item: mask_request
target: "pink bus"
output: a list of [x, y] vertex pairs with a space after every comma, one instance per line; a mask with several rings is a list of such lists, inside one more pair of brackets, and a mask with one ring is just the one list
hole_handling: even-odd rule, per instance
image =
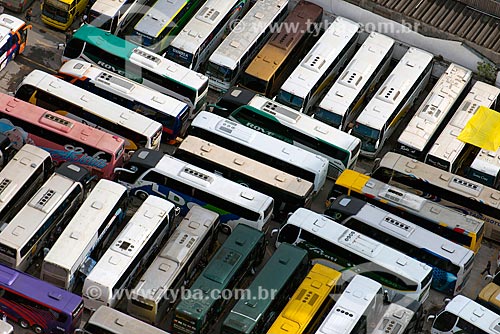
[[125, 142], [123, 138], [108, 133], [98, 129], [81, 123], [10, 96], [0, 93], [0, 132], [8, 136], [14, 148], [20, 149], [24, 144], [28, 143], [42, 148], [50, 153], [54, 162], [58, 164], [65, 161], [74, 163], [90, 170], [92, 174], [100, 178], [106, 178], [110, 179], [114, 177], [114, 168], [121, 166], [124, 160]]

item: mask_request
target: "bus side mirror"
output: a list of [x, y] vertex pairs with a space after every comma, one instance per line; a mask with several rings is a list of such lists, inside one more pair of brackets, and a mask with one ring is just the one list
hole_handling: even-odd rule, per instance
[[443, 301], [445, 305], [449, 303], [451, 300], [450, 298], [444, 298]]
[[175, 210], [175, 216], [178, 216], [179, 215], [181, 210], [179, 206], [178, 208], [176, 205]]
[[426, 320], [428, 322], [434, 320], [436, 316], [434, 315], [429, 315]]
[[494, 276], [492, 275], [486, 275], [484, 279], [485, 281], [489, 282], [493, 280]]
[[271, 237], [274, 237], [279, 231], [279, 229], [272, 229], [271, 232]]
[[374, 174], [373, 173], [378, 167], [380, 163], [381, 159], [382, 158], [376, 158], [375, 160], [374, 158], [374, 163], [370, 174]]

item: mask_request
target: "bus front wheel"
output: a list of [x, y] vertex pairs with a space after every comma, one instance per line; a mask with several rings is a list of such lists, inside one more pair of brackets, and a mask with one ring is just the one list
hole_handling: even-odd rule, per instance
[[23, 328], [25, 328], [25, 329], [29, 327], [29, 323], [24, 319], [20, 318], [22, 319], [18, 319], [20, 320], [18, 321], [20, 326]]
[[229, 225], [225, 224], [221, 224], [220, 227], [222, 233], [228, 235], [230, 235], [232, 231], [231, 227]]
[[33, 331], [37, 334], [42, 334], [44, 332], [42, 327], [38, 325], [34, 325], [33, 327]]
[[139, 190], [135, 192], [135, 196], [139, 198], [140, 200], [144, 201], [148, 196], [148, 194], [146, 192]]

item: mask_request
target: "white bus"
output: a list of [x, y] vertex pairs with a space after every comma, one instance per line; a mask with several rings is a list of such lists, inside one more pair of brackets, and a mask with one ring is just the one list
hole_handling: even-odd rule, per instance
[[62, 58], [62, 62], [77, 58], [90, 62], [126, 77], [160, 92], [173, 97], [188, 104], [193, 115], [205, 108], [208, 92], [208, 78], [202, 74], [196, 72], [179, 65], [148, 50], [137, 46], [116, 36], [108, 34], [100, 29], [89, 25], [84, 25], [76, 32], [67, 44]]
[[466, 176], [470, 179], [493, 188], [498, 189], [500, 188], [500, 148], [496, 151], [490, 151], [481, 149], [479, 153], [475, 158], [469, 167], [465, 169], [466, 171]]
[[207, 170], [270, 196], [274, 199], [274, 219], [280, 221], [286, 218], [287, 214], [294, 211], [300, 207], [310, 207], [312, 202], [313, 184], [310, 182], [281, 171], [237, 153], [226, 149], [217, 145], [194, 136], [187, 136], [176, 150], [174, 156], [182, 160]]
[[387, 70], [391, 61], [394, 47], [394, 40], [391, 38], [373, 31], [368, 37], [343, 71], [339, 77], [313, 112], [313, 117], [333, 127], [340, 129], [345, 130], [350, 122], [356, 117], [361, 106], [366, 97], [375, 87], [381, 77]]
[[40, 70], [34, 70], [26, 76], [17, 88], [16, 93], [17, 98], [83, 123], [97, 128], [104, 131], [124, 138], [126, 143], [125, 149], [130, 151], [143, 147], [159, 150], [162, 132], [162, 125], [157, 122], [96, 95]]
[[380, 161], [377, 168], [375, 168], [372, 177], [429, 199], [458, 211], [485, 221], [485, 229], [484, 236], [500, 242], [500, 191], [486, 186], [457, 175], [439, 169], [393, 152], [388, 152]]
[[[324, 263], [336, 270], [343, 272], [343, 278], [348, 281], [354, 274], [361, 274], [378, 282], [385, 287], [389, 299], [400, 293], [423, 303], [428, 297], [432, 279], [432, 268], [390, 247], [344, 226], [322, 215], [301, 207], [290, 216], [287, 222], [280, 228], [276, 243], [276, 247], [285, 242], [299, 246], [307, 250], [313, 263], [318, 262]], [[279, 231], [273, 230], [272, 235]]]
[[184, 136], [188, 126], [188, 120], [190, 112], [189, 106], [185, 103], [112, 72], [82, 60], [74, 59], [64, 63], [58, 72], [59, 76], [77, 86], [97, 95], [154, 120], [162, 124], [163, 128], [162, 139], [166, 141], [175, 141], [176, 138]]
[[421, 328], [422, 323], [420, 318], [422, 314], [422, 304], [414, 300], [412, 300], [404, 296], [395, 301], [384, 307], [382, 316], [381, 316], [379, 321], [372, 330], [367, 333], [372, 334], [421, 334], [422, 332]]
[[83, 201], [87, 184], [90, 178], [90, 174], [88, 170], [70, 163], [63, 163], [39, 189], [28, 202], [24, 205], [0, 234], [0, 263], [19, 270], [25, 271], [34, 258], [45, 246], [50, 247], [61, 230]]
[[443, 127], [444, 123], [453, 113], [472, 77], [472, 71], [463, 67], [452, 63], [436, 83], [399, 137], [396, 150], [405, 155], [419, 159], [423, 159], [431, 145], [434, 144], [435, 140]]
[[40, 278], [50, 283], [67, 290], [72, 291], [83, 276], [87, 276], [93, 266], [100, 257], [113, 234], [118, 228], [124, 218], [127, 207], [127, 188], [112, 181], [101, 179], [93, 189], [66, 227], [43, 260]]
[[134, 154], [124, 168], [117, 168], [121, 172], [118, 180], [129, 188], [131, 194], [140, 198], [146, 198], [148, 194], [162, 197], [180, 206], [182, 215], [186, 215], [191, 207], [196, 204], [220, 214], [221, 227], [224, 232], [230, 233], [235, 226], [242, 223], [262, 231], [268, 224], [272, 216], [274, 203], [273, 198], [220, 176], [160, 152], [146, 149], [141, 149]]
[[325, 214], [341, 224], [360, 233], [364, 234], [430, 266], [433, 268], [433, 277], [431, 287], [439, 292], [449, 295], [456, 295], [463, 290], [470, 276], [474, 259], [474, 252], [462, 246], [448, 240], [413, 223], [357, 198], [343, 195], [337, 198]]
[[327, 198], [327, 208], [334, 199], [343, 194], [357, 197], [416, 224], [449, 240], [470, 249], [476, 253], [480, 250], [486, 223], [482, 220], [453, 209], [434, 201], [430, 198], [426, 198], [392, 185], [387, 184], [367, 175], [351, 170], [346, 170], [337, 179]]
[[355, 275], [346, 288], [340, 296], [316, 332], [316, 334], [366, 334], [370, 325], [378, 319], [383, 305], [383, 292], [381, 284], [369, 278], [359, 275]]
[[127, 289], [134, 278], [143, 270], [143, 266], [156, 254], [163, 240], [170, 232], [176, 211], [174, 204], [155, 196], [148, 196], [124, 228], [109, 247], [84, 281], [82, 293], [85, 308], [95, 310], [102, 305], [113, 307], [119, 302], [123, 289]]
[[431, 334], [445, 334], [460, 333], [483, 334], [496, 334], [500, 333], [500, 316], [465, 296], [458, 295], [451, 300], [439, 314], [429, 316], [428, 321], [434, 319], [431, 330]]
[[315, 195], [319, 193], [325, 183], [328, 169], [328, 162], [325, 158], [262, 133], [226, 119], [220, 116], [207, 112], [201, 112], [193, 121], [188, 131], [188, 133], [208, 141], [235, 152], [243, 152], [257, 161], [313, 183]]
[[234, 20], [242, 16], [248, 8], [250, 0], [207, 0], [205, 4], [200, 8], [194, 16], [170, 43], [165, 54], [167, 58], [187, 68], [197, 71], [205, 62], [222, 40], [223, 36], [230, 27]]
[[147, 324], [130, 316], [112, 308], [105, 306], [100, 306], [92, 315], [85, 325], [83, 329], [76, 329], [75, 334], [139, 334], [169, 334], [169, 333]]
[[146, 0], [98, 0], [94, 2], [89, 11], [88, 20], [89, 24], [112, 34], [117, 35], [124, 30], [134, 17], [143, 11], [143, 7], [147, 4]]
[[246, 67], [269, 38], [273, 29], [286, 17], [288, 9], [289, 0], [258, 0], [249, 10], [230, 34], [226, 37], [209, 58], [207, 68], [206, 74], [209, 78], [209, 87], [217, 91], [222, 92], [227, 91], [230, 87], [235, 85], [237, 79], [241, 71]]
[[431, 74], [433, 55], [425, 51], [411, 47], [405, 54], [365, 108], [356, 119], [354, 127], [348, 132], [362, 140], [361, 155], [365, 156], [369, 158], [374, 158], [381, 150], [385, 142], [396, 128], [399, 122], [411, 107], [414, 101], [427, 84]]
[[141, 320], [158, 325], [168, 310], [176, 301], [172, 292], [178, 292], [181, 286], [185, 286], [193, 279], [200, 268], [200, 263], [208, 258], [214, 249], [217, 238], [217, 232], [219, 221], [219, 215], [195, 204], [174, 231], [166, 244], [133, 289], [127, 304], [127, 313]]
[[465, 160], [476, 155], [471, 152], [473, 147], [457, 139], [458, 136], [472, 116], [473, 116], [480, 106], [484, 106], [490, 108], [495, 108], [500, 95], [500, 88], [495, 87], [479, 81], [477, 81], [434, 143], [427, 155], [425, 159], [426, 163], [451, 173], [457, 173], [458, 170], [469, 165]]
[[52, 172], [53, 168], [52, 160], [50, 154], [45, 150], [26, 143], [0, 172], [0, 232], [5, 228], [12, 218], [19, 210], [19, 208], [24, 206], [29, 199], [39, 188]]
[[313, 47], [287, 79], [281, 87], [275, 99], [278, 102], [288, 106], [303, 113], [308, 113], [309, 109], [314, 105], [325, 89], [337, 74], [339, 70], [347, 60], [351, 58], [356, 48], [358, 37], [359, 24], [339, 16], [338, 16], [322, 35]]
[[247, 106], [243, 106], [239, 108], [230, 115], [230, 119], [235, 121], [248, 127], [287, 142], [316, 154], [321, 155], [329, 161], [329, 174], [335, 177], [347, 168], [354, 169], [359, 155], [362, 144], [360, 139], [339, 130], [299, 112], [291, 108], [280, 104], [260, 95], [255, 95]]

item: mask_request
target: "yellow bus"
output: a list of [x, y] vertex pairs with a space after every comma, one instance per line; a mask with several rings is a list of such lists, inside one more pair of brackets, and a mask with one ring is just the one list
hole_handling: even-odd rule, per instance
[[341, 195], [347, 195], [359, 198], [394, 214], [404, 218], [428, 230], [477, 253], [480, 247], [484, 232], [484, 221], [412, 193], [392, 185], [387, 184], [371, 177], [353, 170], [345, 169], [335, 182], [327, 198], [326, 205], [330, 206], [332, 200]]
[[324, 313], [329, 311], [334, 302], [331, 294], [340, 293], [340, 284], [342, 273], [321, 264], [317, 263], [312, 268], [280, 314], [268, 331], [267, 334], [307, 334], [314, 333], [321, 324], [322, 316]]
[[83, 14], [88, 4], [89, 0], [43, 0], [41, 7], [41, 18], [44, 23], [48, 25], [64, 31], [71, 27], [72, 24], [78, 16]]
[[[279, 89], [295, 68], [304, 54], [308, 51], [309, 47], [308, 43], [316, 32], [311, 31], [311, 27], [316, 25], [321, 21], [323, 12], [321, 7], [306, 1], [301, 1], [287, 17], [283, 23], [278, 27], [269, 40], [249, 65], [242, 76], [240, 85], [246, 88], [271, 98], [275, 96]], [[290, 29], [291, 26], [298, 29]]]

